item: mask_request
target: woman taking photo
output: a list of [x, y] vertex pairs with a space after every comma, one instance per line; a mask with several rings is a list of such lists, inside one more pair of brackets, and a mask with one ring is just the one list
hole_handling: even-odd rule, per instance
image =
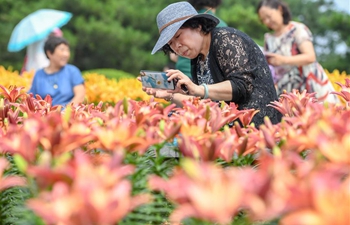
[[[239, 109], [257, 109], [260, 111], [254, 117], [252, 121], [257, 127], [263, 123], [264, 117], [268, 116], [273, 123], [278, 123], [281, 117], [280, 113], [272, 107], [266, 106], [271, 102], [277, 100], [277, 96], [272, 79], [269, 67], [262, 52], [250, 37], [238, 30], [229, 27], [221, 28], [215, 28], [219, 21], [215, 16], [208, 14], [198, 14], [196, 10], [187, 2], [179, 2], [170, 5], [163, 9], [157, 16], [157, 23], [160, 36], [151, 54], [153, 54], [162, 49], [166, 53], [173, 52], [180, 56], [191, 59], [191, 70], [193, 81], [179, 70], [167, 70], [168, 80], [178, 80], [175, 91], [172, 91], [148, 88], [143, 88], [147, 93], [158, 98], [163, 98], [176, 104], [181, 107], [183, 100], [195, 97], [208, 98], [214, 101], [220, 101], [233, 102], [237, 104]], [[184, 87], [187, 91], [183, 91]]]

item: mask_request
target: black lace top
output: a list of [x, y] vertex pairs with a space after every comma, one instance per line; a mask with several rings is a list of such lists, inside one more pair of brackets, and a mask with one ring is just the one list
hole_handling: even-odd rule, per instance
[[[230, 80], [232, 88], [232, 102], [238, 104], [238, 109], [257, 109], [261, 111], [255, 115], [252, 121], [256, 127], [262, 124], [265, 116], [269, 117], [272, 123], [278, 123], [281, 119], [281, 114], [273, 108], [266, 105], [271, 102], [277, 100], [277, 96], [268, 64], [262, 52], [259, 47], [249, 36], [242, 32], [233, 28], [227, 27], [223, 28], [215, 28], [211, 33], [211, 44], [208, 57], [209, 70], [205, 73], [211, 77], [214, 83], [218, 83], [226, 80]], [[198, 62], [198, 57], [190, 61], [191, 65], [193, 81], [197, 84], [203, 83], [203, 73], [200, 72], [201, 66]]]

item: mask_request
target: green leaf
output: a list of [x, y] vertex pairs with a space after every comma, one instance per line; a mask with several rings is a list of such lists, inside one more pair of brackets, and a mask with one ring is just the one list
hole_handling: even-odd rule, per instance
[[14, 162], [20, 172], [25, 173], [27, 169], [28, 165], [27, 161], [20, 155], [19, 154], [15, 154], [13, 157]]

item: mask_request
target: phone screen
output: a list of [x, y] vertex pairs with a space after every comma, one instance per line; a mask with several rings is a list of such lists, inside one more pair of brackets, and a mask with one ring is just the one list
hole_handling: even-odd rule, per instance
[[153, 71], [141, 70], [140, 72], [141, 76], [142, 86], [145, 87], [161, 89], [167, 89], [174, 90], [175, 88], [174, 82], [172, 81], [167, 81], [168, 77], [167, 77], [165, 72]]

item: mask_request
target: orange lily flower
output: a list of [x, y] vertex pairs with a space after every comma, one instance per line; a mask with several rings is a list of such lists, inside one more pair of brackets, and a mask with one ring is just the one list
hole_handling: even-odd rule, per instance
[[321, 170], [314, 172], [309, 180], [313, 183], [311, 195], [312, 199], [312, 204], [310, 207], [300, 208], [288, 214], [281, 219], [280, 224], [285, 225], [291, 224], [300, 225], [307, 225], [311, 224], [326, 225], [330, 224], [339, 225], [350, 224], [349, 210], [350, 196], [350, 178], [348, 172], [350, 167], [347, 167], [346, 176], [345, 180], [343, 180], [345, 176], [331, 168], [322, 168]]
[[239, 211], [244, 192], [244, 190], [240, 183], [239, 177], [245, 177], [242, 173], [246, 173], [246, 170], [240, 170], [235, 168], [225, 169], [220, 168], [209, 163], [197, 162], [193, 160], [187, 159], [182, 161], [182, 170], [178, 168], [173, 175], [168, 181], [156, 176], [151, 176], [149, 182], [150, 189], [165, 191], [167, 197], [171, 200], [178, 204], [176, 208], [170, 217], [170, 222], [175, 223], [180, 223], [184, 218], [192, 217], [221, 224], [228, 224]]
[[93, 224], [115, 224], [122, 219], [137, 206], [147, 203], [151, 198], [147, 195], [143, 195], [131, 196], [131, 182], [124, 177], [130, 174], [133, 170], [132, 166], [124, 166], [120, 164], [121, 159], [114, 159], [96, 166], [82, 153], [76, 151], [74, 162], [74, 169], [72, 170], [74, 177], [70, 183], [63, 181], [54, 183], [51, 191], [42, 191], [37, 198], [30, 199], [27, 205], [47, 223], [52, 224], [78, 225]]
[[345, 80], [345, 84], [343, 84], [339, 82], [334, 82], [341, 87], [341, 91], [339, 92], [331, 92], [331, 94], [335, 94], [341, 97], [349, 104], [350, 100], [350, 78], [346, 78]]

